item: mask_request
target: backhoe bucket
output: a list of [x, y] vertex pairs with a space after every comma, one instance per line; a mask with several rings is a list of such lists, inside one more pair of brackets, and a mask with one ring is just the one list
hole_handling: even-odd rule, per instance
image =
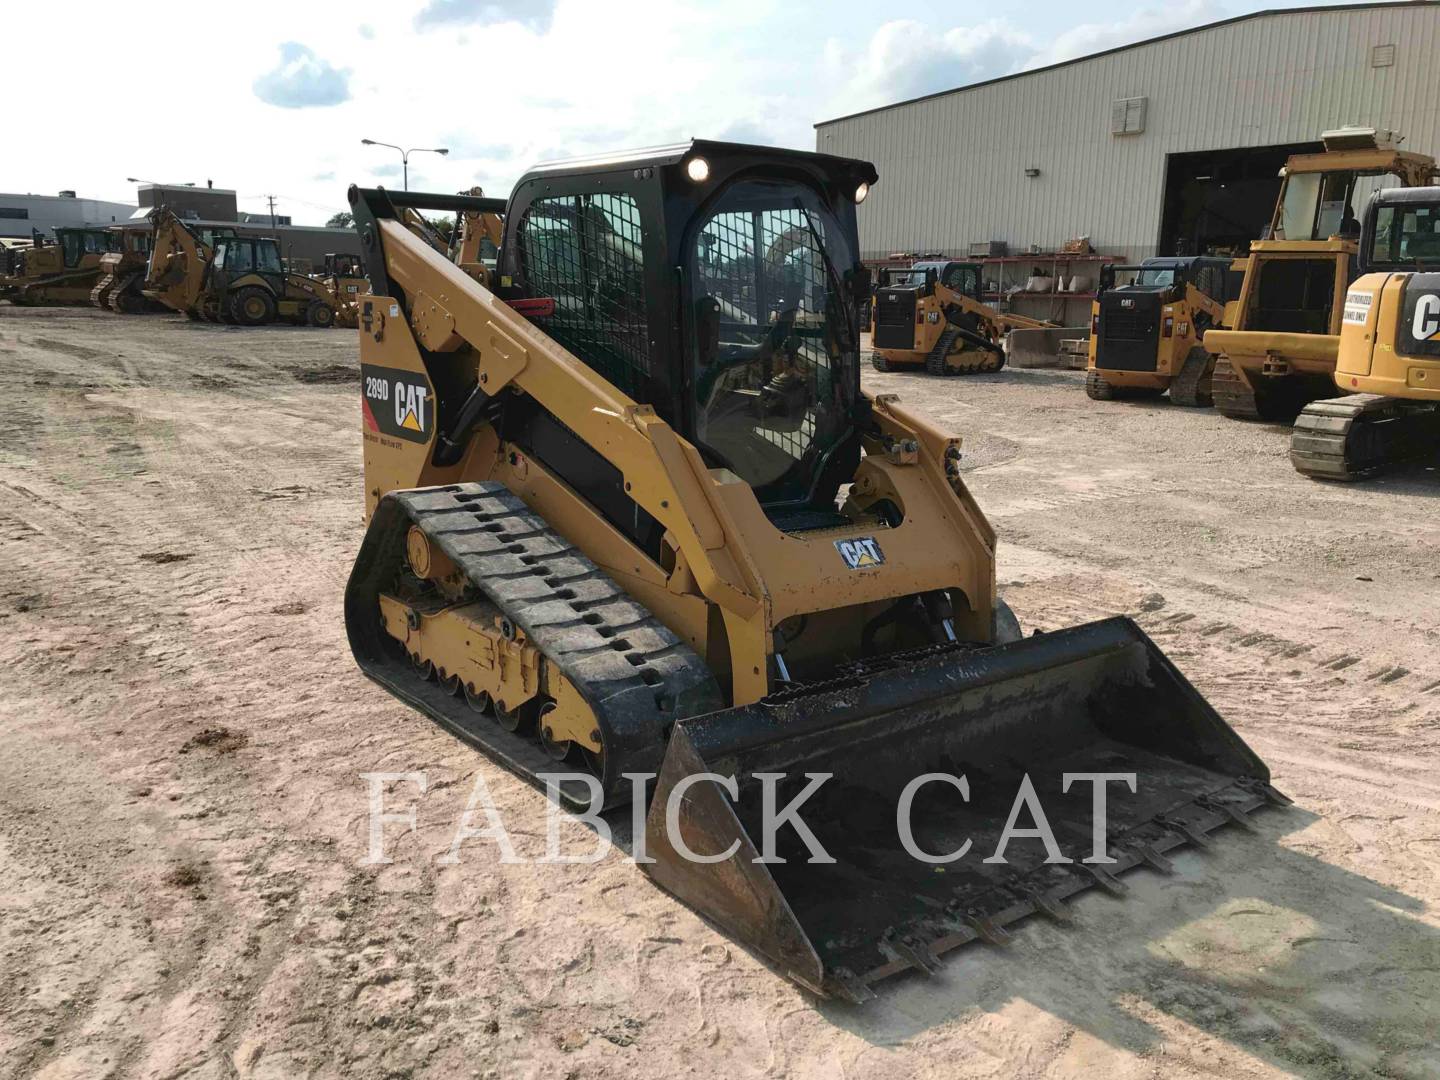
[[[780, 692], [759, 703], [681, 721], [674, 728], [646, 822], [646, 869], [658, 884], [799, 983], [819, 993], [860, 1001], [872, 995], [868, 985], [909, 968], [935, 971], [940, 953], [978, 938], [1001, 945], [1008, 924], [1035, 913], [1067, 921], [1066, 898], [1096, 884], [1118, 895], [1127, 887], [1115, 876], [1141, 864], [1168, 873], [1167, 851], [1188, 842], [1208, 847], [1210, 831], [1225, 823], [1249, 824], [1248, 812], [1264, 804], [1289, 802], [1269, 785], [1268, 769], [1131, 619], [1115, 618], [992, 648], [932, 650], [870, 665], [820, 686]], [[772, 818], [811, 783], [806, 774], [831, 774], [797, 808], [830, 862], [811, 861], [812, 849], [789, 823], [774, 831], [773, 860], [755, 861], [765, 850], [765, 788], [769, 789]], [[1106, 827], [1095, 840], [1095, 781], [1063, 778], [1076, 773], [1134, 774], [1134, 792], [1120, 779], [1105, 783]], [[1028, 777], [1045, 822], [1021, 808], [1000, 861], [992, 861]], [[896, 820], [907, 785], [912, 788], [909, 837]], [[1052, 857], [1034, 830], [1047, 822], [1057, 849]], [[955, 862], [924, 861], [906, 849], [936, 858], [965, 850]], [[968, 801], [956, 784], [968, 782]]]

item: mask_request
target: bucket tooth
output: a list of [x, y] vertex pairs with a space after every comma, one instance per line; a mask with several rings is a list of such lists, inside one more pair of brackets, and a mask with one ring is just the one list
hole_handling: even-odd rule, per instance
[[1013, 942], [1013, 936], [990, 917], [972, 913], [968, 913], [961, 917], [961, 921], [978, 935], [980, 939], [994, 946], [1007, 946]]
[[863, 1005], [877, 996], [865, 981], [856, 976], [853, 972], [845, 968], [837, 968], [831, 974], [828, 984], [834, 995], [854, 1005]]
[[1150, 845], [1143, 843], [1136, 843], [1128, 846], [1130, 850], [1142, 861], [1153, 869], [1168, 876], [1175, 874], [1175, 868], [1173, 862]]
[[1083, 869], [1089, 873], [1096, 884], [1116, 898], [1128, 895], [1129, 890], [1128, 886], [1113, 874], [1102, 866], [1094, 864], [1081, 864]]
[[1197, 804], [1206, 809], [1222, 814], [1231, 822], [1251, 832], [1257, 832], [1258, 828], [1253, 820], [1246, 812], [1235, 806], [1218, 799], [1208, 797], [1197, 801]]
[[1067, 924], [1074, 922], [1073, 910], [1060, 898], [1048, 892], [1040, 890], [1032, 890], [1026, 895], [1038, 912], [1056, 922]]
[[1171, 817], [1161, 817], [1156, 819], [1156, 824], [1179, 833], [1195, 846], [1207, 850], [1214, 849], [1214, 840], [1208, 835], [1182, 819]]
[[897, 933], [890, 933], [882, 940], [881, 949], [897, 960], [904, 961], [929, 976], [938, 974], [943, 963], [925, 943]]

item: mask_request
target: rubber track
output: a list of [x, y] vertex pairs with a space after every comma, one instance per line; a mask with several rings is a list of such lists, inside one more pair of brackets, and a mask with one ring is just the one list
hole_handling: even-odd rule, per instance
[[952, 325], [946, 327], [925, 359], [925, 370], [931, 375], [947, 377], [964, 374], [992, 373], [1000, 370], [1004, 365], [1004, 353], [986, 353], [986, 359], [958, 367], [952, 367], [947, 363], [951, 348], [960, 337], [960, 330]]
[[[351, 603], [357, 577], [367, 568], [374, 589], [386, 588], [401, 564], [407, 531], [413, 523], [460, 568], [467, 580], [517, 626], [555, 668], [572, 682], [595, 713], [605, 735], [607, 802], [623, 784], [621, 772], [657, 772], [669, 726], [676, 720], [725, 707], [714, 676], [698, 655], [584, 554], [558, 534], [500, 483], [459, 484], [390, 493], [377, 509], [347, 592], [347, 622], [358, 616]], [[495, 755], [504, 764], [536, 784], [541, 783], [519, 755]], [[422, 703], [423, 709], [450, 728], [456, 724]], [[492, 724], [494, 736], [522, 740]], [[357, 658], [372, 676], [391, 686], [371, 670], [357, 648]], [[452, 698], [458, 716], [464, 717], [465, 703]], [[369, 617], [378, 621], [378, 606], [370, 608]]]
[[1207, 407], [1213, 404], [1213, 382], [1211, 391], [1202, 390], [1210, 355], [1202, 348], [1198, 346], [1191, 349], [1182, 365], [1180, 372], [1172, 380], [1169, 391], [1172, 403], [1186, 407]]

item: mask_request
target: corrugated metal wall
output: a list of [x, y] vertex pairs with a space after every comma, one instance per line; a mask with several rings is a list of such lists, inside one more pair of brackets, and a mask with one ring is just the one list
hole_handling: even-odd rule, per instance
[[[1440, 5], [1436, 4], [1394, 4], [1361, 9], [1280, 13], [1223, 25], [1018, 78], [817, 126], [817, 151], [872, 160], [881, 180], [860, 210], [861, 242], [866, 258], [901, 250], [962, 252], [971, 241], [1005, 239], [1014, 253], [1036, 244], [1049, 251], [1073, 236], [1088, 234], [1097, 250], [1137, 258], [1157, 254], [1167, 154], [1316, 140], [1322, 130], [1350, 124], [1392, 128], [1406, 136], [1404, 148], [1440, 155]], [[1146, 130], [1140, 135], [1111, 136], [1111, 106], [1116, 97], [1149, 97]], [[1394, 65], [1372, 69], [1372, 46], [1396, 45]], [[1027, 179], [1025, 168], [1040, 168], [1040, 177]]]

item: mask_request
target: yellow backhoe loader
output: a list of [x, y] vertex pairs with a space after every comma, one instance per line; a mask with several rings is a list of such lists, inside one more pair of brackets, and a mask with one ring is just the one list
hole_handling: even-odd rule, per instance
[[1237, 297], [1246, 261], [1212, 257], [1150, 258], [1135, 266], [1102, 266], [1097, 298], [1093, 304], [1086, 391], [1095, 401], [1129, 397], [1157, 397], [1168, 391], [1173, 404], [1194, 407], [1210, 407], [1214, 357], [1200, 345], [1208, 329], [1223, 326], [1226, 303]]
[[347, 253], [327, 253], [324, 257], [324, 267], [322, 272], [314, 276], [326, 286], [336, 299], [336, 324], [346, 328], [355, 328], [358, 324], [359, 297], [368, 293], [368, 282], [363, 275], [363, 270], [359, 256]]
[[1375, 187], [1426, 185], [1435, 174], [1435, 160], [1430, 156], [1397, 150], [1394, 135], [1369, 128], [1347, 128], [1323, 133], [1324, 153], [1292, 156], [1288, 161], [1268, 238], [1252, 242], [1244, 284], [1224, 328], [1206, 333], [1203, 347], [1217, 356], [1212, 380], [1215, 407], [1227, 417], [1289, 421], [1309, 402], [1332, 394], [1345, 291], [1355, 276], [1360, 226], [1354, 207]]
[[172, 211], [162, 208], [154, 217], [150, 253], [146, 277], [142, 291], [145, 297], [196, 320], [203, 318], [202, 307], [207, 270], [213, 257], [213, 248], [217, 239], [234, 234], [230, 229], [215, 230], [187, 224]]
[[981, 264], [957, 262], [918, 262], [909, 268], [882, 268], [872, 304], [872, 366], [883, 373], [922, 367], [927, 373], [940, 376], [999, 371], [1005, 365], [1004, 337], [1012, 329], [1052, 328], [1057, 324], [995, 310], [982, 302]]
[[[457, 212], [454, 234], [458, 239], [452, 254], [453, 260], [465, 272], [488, 287], [503, 234], [503, 220], [499, 214], [473, 211]], [[462, 194], [483, 198], [483, 189], [476, 187]]]
[[274, 238], [217, 231], [208, 239], [168, 210], [158, 216], [145, 295], [197, 319], [251, 326], [265, 325], [282, 319], [296, 325], [334, 327], [339, 301], [326, 283], [284, 270], [278, 243]]
[[1299, 414], [1292, 434], [1291, 461], [1299, 472], [1318, 479], [1348, 480], [1372, 474], [1396, 463], [1440, 454], [1440, 186], [1376, 191], [1365, 212], [1359, 258], [1361, 277], [1350, 286], [1345, 297], [1335, 382], [1349, 396], [1312, 402]]
[[103, 227], [59, 227], [54, 230], [54, 241], [46, 241], [37, 234], [32, 246], [6, 253], [9, 272], [0, 276], [0, 297], [18, 305], [87, 305], [101, 272], [101, 258], [113, 249], [119, 238]]
[[[350, 199], [372, 295], [362, 298], [359, 333], [367, 527], [345, 594], [346, 631], [360, 669], [386, 689], [576, 811], [630, 808], [651, 879], [794, 980], [820, 994], [864, 1001], [878, 980], [907, 970], [935, 971], [940, 953], [975, 940], [1004, 943], [1008, 925], [1033, 914], [1067, 920], [1067, 898], [1093, 886], [1122, 894], [1121, 872], [1170, 866], [1165, 853], [1285, 798], [1269, 786], [1267, 768], [1132, 621], [1121, 617], [1025, 638], [995, 589], [995, 534], [962, 478], [962, 441], [891, 395], [869, 396], [860, 387], [859, 305], [869, 296], [869, 273], [859, 262], [855, 202], [878, 179], [870, 163], [810, 153], [695, 140], [678, 146], [537, 167], [500, 201], [351, 188]], [[415, 207], [505, 214], [494, 289], [471, 277], [405, 226], [403, 212]], [[1004, 844], [1011, 807], [1022, 794], [1053, 827], [1054, 850], [1034, 839]], [[1134, 773], [1134, 790], [1112, 786], [1107, 830], [1098, 829], [1090, 785], [1070, 784], [1078, 773]]]

